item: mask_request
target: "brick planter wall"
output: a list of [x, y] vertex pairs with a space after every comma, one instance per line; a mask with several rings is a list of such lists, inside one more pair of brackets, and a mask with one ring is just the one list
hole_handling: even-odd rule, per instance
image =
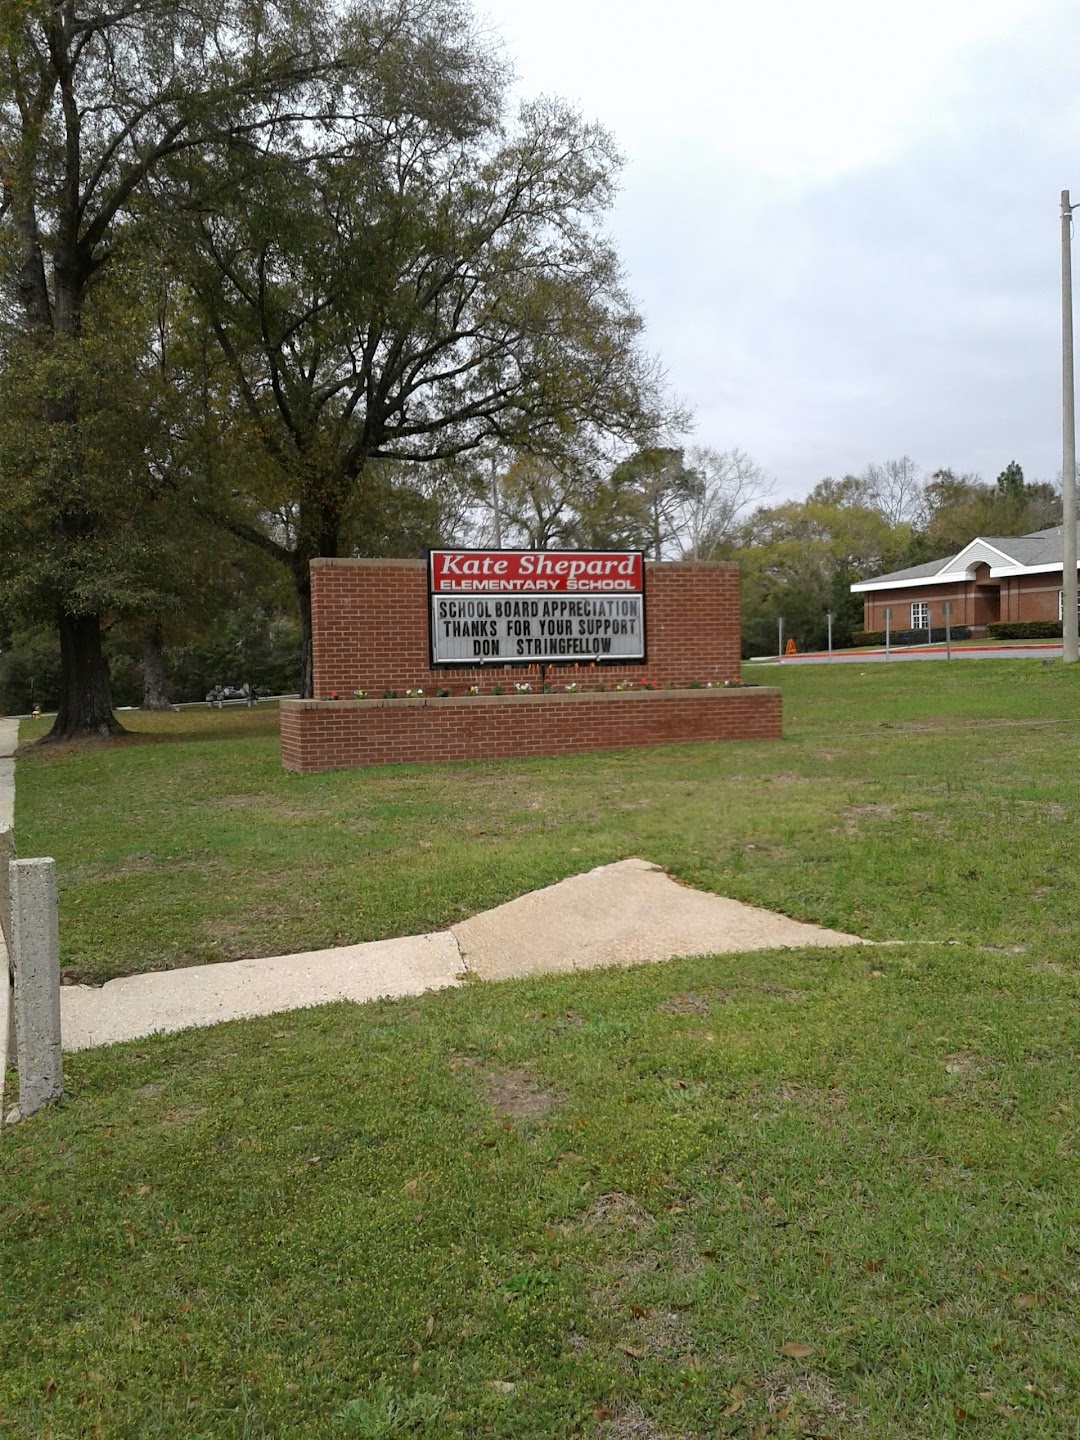
[[775, 739], [781, 736], [781, 696], [777, 688], [744, 688], [459, 697], [436, 699], [318, 701], [285, 700], [280, 707], [282, 761], [286, 768], [300, 773], [408, 762], [437, 762], [583, 753], [594, 750], [684, 742]]
[[[459, 694], [474, 682], [488, 692], [495, 682], [507, 687], [518, 680], [538, 678], [515, 666], [430, 668], [426, 562], [405, 560], [316, 559], [311, 562], [314, 696], [321, 699], [334, 692], [347, 697], [360, 688], [373, 698], [387, 689], [422, 689], [430, 696], [441, 684]], [[648, 662], [623, 666], [603, 665], [594, 673], [608, 686], [622, 680], [667, 683], [740, 681], [739, 591], [738, 570], [733, 564], [647, 563], [644, 570]], [[550, 666], [550, 683], [563, 684], [575, 678], [573, 667]]]

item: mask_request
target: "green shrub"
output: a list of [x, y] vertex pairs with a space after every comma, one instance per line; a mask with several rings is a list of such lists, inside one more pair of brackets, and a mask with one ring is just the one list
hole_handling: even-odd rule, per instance
[[0, 713], [10, 715], [30, 713], [36, 703], [44, 709], [55, 709], [60, 693], [60, 661], [59, 644], [55, 631], [42, 627], [18, 632], [7, 638], [0, 659]]
[[[255, 601], [243, 600], [231, 611], [222, 614], [196, 639], [185, 645], [166, 645], [164, 655], [169, 694], [173, 703], [202, 700], [215, 685], [241, 685], [245, 682], [273, 694], [296, 692], [299, 684], [299, 622], [276, 615]], [[140, 682], [137, 697], [129, 703], [141, 703], [142, 691]]]
[[1062, 637], [1062, 622], [1044, 621], [1023, 621], [1021, 622], [991, 622], [987, 627], [988, 635], [996, 639], [1057, 639]]

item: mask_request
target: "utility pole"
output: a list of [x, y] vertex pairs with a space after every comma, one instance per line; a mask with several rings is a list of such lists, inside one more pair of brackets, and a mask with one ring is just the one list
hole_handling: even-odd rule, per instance
[[1062, 282], [1062, 374], [1063, 396], [1063, 453], [1062, 474], [1063, 496], [1063, 563], [1062, 588], [1063, 664], [1076, 663], [1078, 658], [1076, 464], [1074, 371], [1073, 362], [1073, 317], [1071, 252], [1072, 206], [1068, 189], [1061, 191]]
[[502, 549], [500, 496], [496, 454], [493, 452], [491, 458], [491, 480], [494, 527], [494, 543], [496, 549]]

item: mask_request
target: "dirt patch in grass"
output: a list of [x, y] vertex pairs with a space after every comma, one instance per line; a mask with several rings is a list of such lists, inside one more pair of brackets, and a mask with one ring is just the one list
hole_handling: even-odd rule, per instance
[[732, 1002], [737, 994], [734, 990], [721, 988], [710, 988], [705, 990], [681, 993], [671, 997], [657, 1007], [659, 1012], [673, 1015], [686, 1014], [700, 1017], [707, 1016], [713, 1009]]
[[196, 871], [202, 876], [215, 877], [222, 869], [222, 861], [208, 849], [163, 856], [153, 852], [135, 852], [107, 861], [95, 861], [65, 866], [64, 878], [66, 885], [94, 885], [146, 875], [158, 877], [171, 877]]
[[647, 1314], [641, 1321], [641, 1345], [651, 1354], [668, 1357], [685, 1355], [689, 1348], [687, 1341], [685, 1320], [681, 1312], [665, 1306], [658, 1306]]
[[688, 1334], [685, 1313], [668, 1305], [660, 1304], [645, 1308], [635, 1307], [635, 1313], [638, 1317], [637, 1325], [627, 1338], [627, 1344], [650, 1357], [680, 1362], [685, 1367], [698, 1368], [699, 1364], [694, 1345]]
[[20, 745], [14, 752], [15, 760], [60, 760], [73, 755], [80, 755], [112, 750], [124, 746], [148, 743], [154, 738], [146, 734], [125, 731], [120, 734], [108, 736], [91, 736], [75, 740], [50, 740], [45, 736]]
[[[248, 905], [243, 912], [234, 918], [216, 917], [203, 921], [203, 937], [206, 943], [224, 950], [229, 959], [252, 958], [277, 953], [272, 947], [272, 938], [268, 937], [267, 943], [260, 947], [254, 941], [245, 939], [280, 917], [280, 909], [271, 905]], [[328, 948], [325, 939], [320, 946], [311, 948]]]
[[202, 1118], [207, 1112], [208, 1106], [197, 1104], [188, 1104], [170, 1108], [165, 1111], [162, 1118], [164, 1125], [182, 1127], [193, 1123]]
[[871, 819], [886, 820], [891, 819], [895, 812], [895, 808], [892, 804], [880, 803], [869, 803], [847, 807], [844, 812], [844, 831], [850, 836], [860, 834], [860, 826], [862, 821]]
[[1027, 807], [1035, 813], [1054, 819], [1065, 819], [1070, 813], [1068, 807], [1060, 802], [1027, 800], [1022, 799], [1017, 802], [1020, 806]]
[[92, 884], [103, 883], [132, 876], [155, 873], [165, 868], [162, 861], [152, 853], [137, 853], [106, 862], [91, 862], [74, 866], [68, 868], [65, 878], [70, 884]]
[[677, 995], [662, 1004], [658, 1008], [661, 1013], [674, 1015], [685, 1014], [700, 1016], [705, 1016], [709, 1014], [712, 1008], [710, 1000], [705, 995], [694, 993]]
[[958, 1052], [946, 1056], [944, 1066], [947, 1075], [962, 1077], [975, 1075], [986, 1068], [985, 1064], [980, 1057], [969, 1052]]
[[605, 1440], [682, 1440], [681, 1436], [659, 1429], [638, 1406], [618, 1406], [600, 1428], [597, 1434]]
[[652, 1227], [654, 1222], [648, 1212], [632, 1197], [620, 1191], [611, 1191], [598, 1196], [589, 1207], [586, 1218], [587, 1228], [599, 1227], [636, 1230]]
[[847, 1109], [847, 1098], [843, 1090], [838, 1087], [834, 1089], [822, 1089], [817, 1087], [795, 1084], [781, 1083], [776, 1092], [778, 1099], [784, 1102], [808, 1107], [823, 1115], [833, 1115], [841, 1113]]
[[775, 1371], [765, 1376], [764, 1387], [767, 1407], [773, 1414], [789, 1406], [793, 1418], [799, 1422], [805, 1434], [828, 1433], [830, 1426], [844, 1421], [847, 1417], [846, 1407], [836, 1395], [827, 1376], [818, 1372], [806, 1372], [793, 1376], [789, 1372]]
[[764, 981], [760, 982], [760, 990], [766, 994], [794, 1003], [802, 1002], [806, 997], [804, 993], [777, 982]]
[[559, 1102], [552, 1091], [543, 1088], [527, 1070], [512, 1068], [496, 1072], [487, 1078], [486, 1100], [493, 1110], [509, 1117], [519, 1119], [542, 1117]]

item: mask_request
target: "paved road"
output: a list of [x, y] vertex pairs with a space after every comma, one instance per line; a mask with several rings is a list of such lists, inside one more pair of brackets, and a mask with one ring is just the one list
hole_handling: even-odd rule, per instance
[[[884, 651], [861, 652], [835, 651], [831, 659], [826, 653], [811, 653], [768, 660], [758, 660], [751, 663], [762, 665], [853, 664], [929, 660], [943, 660], [948, 657], [944, 646], [893, 649], [888, 657]], [[952, 659], [1061, 659], [1062, 650], [1059, 646], [970, 647], [953, 647]]]

